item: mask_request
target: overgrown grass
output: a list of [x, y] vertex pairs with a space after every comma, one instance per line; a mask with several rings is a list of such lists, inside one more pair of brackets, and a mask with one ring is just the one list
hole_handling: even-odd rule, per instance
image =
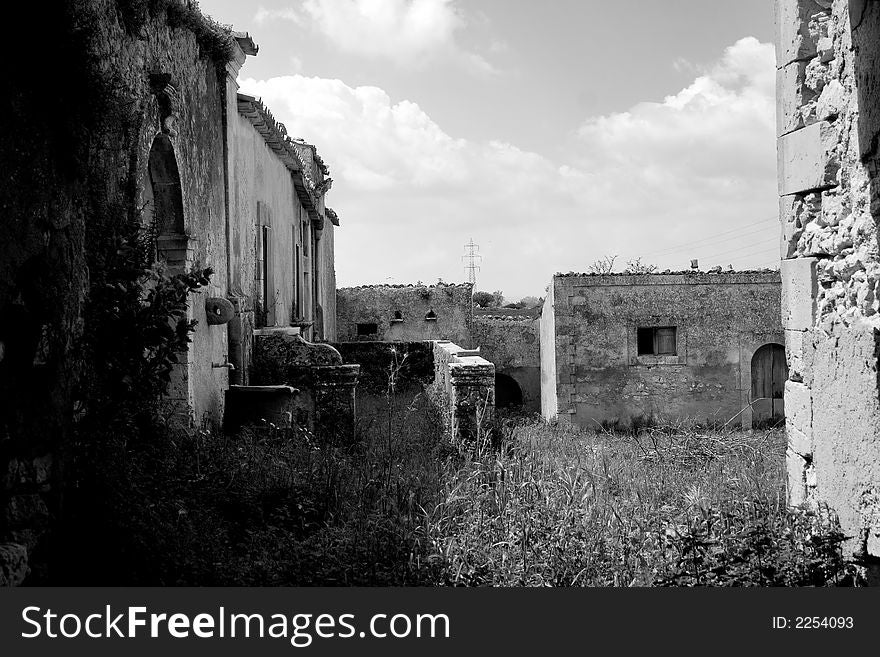
[[855, 571], [844, 562], [838, 546], [842, 538], [829, 514], [787, 509], [784, 494], [784, 438], [779, 430], [748, 433], [700, 431], [683, 427], [646, 428], [636, 433], [597, 433], [522, 419], [503, 423], [495, 444], [452, 446], [445, 440], [428, 401], [421, 395], [404, 408], [397, 399], [363, 426], [356, 442], [267, 426], [232, 436], [164, 431], [143, 442], [110, 440], [88, 458], [104, 477], [79, 494], [79, 508], [90, 518], [95, 540], [76, 558], [91, 582], [130, 584], [575, 586], [836, 585], [855, 583]]
[[508, 447], [501, 452], [477, 450], [447, 477], [444, 498], [426, 513], [422, 550], [437, 570], [437, 584], [513, 586], [814, 585], [851, 583], [853, 572], [844, 563], [838, 546], [842, 538], [828, 514], [787, 509], [784, 488], [784, 435], [778, 430], [751, 433], [702, 431], [681, 426], [653, 427], [634, 434], [598, 433], [532, 422], [508, 428]]

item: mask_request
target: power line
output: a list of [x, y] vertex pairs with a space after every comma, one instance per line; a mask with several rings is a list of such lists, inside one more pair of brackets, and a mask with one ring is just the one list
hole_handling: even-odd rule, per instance
[[[701, 256], [704, 259], [711, 259], [729, 255], [735, 253], [748, 249], [752, 249], [757, 246], [761, 246], [763, 244], [769, 244], [771, 240], [764, 240], [756, 244], [754, 243], [741, 246], [737, 248], [713, 254]], [[762, 251], [740, 255], [736, 259], [756, 254]], [[766, 251], [771, 249], [765, 249]]]
[[477, 263], [482, 261], [482, 256], [478, 253], [479, 245], [475, 244], [471, 238], [468, 243], [464, 245], [465, 253], [461, 259], [466, 263], [464, 268], [468, 275], [468, 280], [473, 286], [476, 281], [476, 274], [481, 268]]
[[[719, 237], [739, 232], [746, 228], [756, 226], [778, 220], [774, 217], [717, 233], [711, 236], [688, 242], [682, 243], [676, 246], [670, 247], [653, 252], [642, 254], [642, 257], [647, 257], [663, 255], [670, 255], [676, 252], [688, 249], [696, 245], [704, 246], [708, 246], [712, 243], [717, 242]], [[756, 234], [762, 232], [764, 228], [746, 233], [744, 235]]]

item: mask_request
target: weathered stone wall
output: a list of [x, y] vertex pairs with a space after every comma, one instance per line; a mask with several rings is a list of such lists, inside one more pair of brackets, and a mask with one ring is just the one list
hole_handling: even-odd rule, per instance
[[414, 420], [415, 409], [427, 407], [429, 401], [424, 394], [434, 379], [433, 343], [427, 342], [393, 343], [379, 342], [333, 343], [342, 356], [344, 363], [358, 365], [360, 369], [357, 388], [357, 426], [363, 435], [377, 432], [383, 434], [389, 431], [389, 422], [400, 428]]
[[516, 382], [522, 393], [524, 409], [540, 413], [541, 405], [540, 325], [540, 320], [533, 317], [512, 317], [503, 315], [503, 310], [499, 310], [497, 315], [487, 315], [475, 316], [473, 324], [473, 344], [480, 349], [481, 356], [494, 364], [496, 373], [509, 376]]
[[[335, 334], [335, 275], [333, 223], [324, 217], [323, 195], [315, 190], [324, 180], [325, 167], [314, 166], [309, 157], [314, 147], [290, 141], [283, 127], [257, 99], [237, 93], [233, 75], [230, 80], [229, 198], [230, 206], [230, 260], [232, 264], [231, 288], [239, 306], [239, 321], [244, 321], [244, 313], [256, 312], [254, 321], [265, 326], [286, 326], [299, 322], [312, 324], [303, 327], [305, 335], [311, 339], [332, 340]], [[237, 365], [247, 368], [247, 353], [236, 353]], [[268, 276], [264, 285], [263, 245], [268, 256], [264, 271]], [[264, 286], [268, 295], [263, 298]]]
[[[225, 215], [223, 176], [222, 79], [208, 40], [180, 22], [187, 10], [181, 2], [158, 4], [152, 13], [147, 4], [107, 0], [84, 0], [74, 3], [21, 6], [23, 24], [40, 26], [40, 57], [25, 57], [7, 70], [0, 110], [0, 202], [5, 216], [0, 225], [0, 503], [0, 544], [19, 546], [0, 549], [0, 563], [13, 554], [17, 573], [30, 571], [30, 582], [47, 581], [48, 535], [59, 510], [59, 447], [69, 439], [74, 413], [74, 393], [85, 388], [88, 366], [78, 353], [90, 280], [87, 264], [89, 226], [118, 217], [120, 223], [143, 205], [151, 144], [166, 127], [179, 170], [185, 230], [193, 235], [223, 234]], [[225, 352], [225, 329], [205, 323], [204, 298], [225, 295], [225, 268], [215, 239], [197, 239], [192, 243], [192, 259], [216, 269], [212, 285], [193, 300], [192, 314], [201, 323], [193, 338], [194, 376], [210, 384], [190, 390], [199, 413], [219, 413], [226, 370], [212, 370], [210, 362]], [[153, 73], [174, 81], [173, 124], [164, 123], [161, 90], [150, 86]], [[13, 52], [26, 53], [34, 48], [29, 30], [14, 30], [7, 41]]]
[[[641, 418], [673, 418], [720, 424], [733, 419], [750, 426], [751, 361], [756, 351], [765, 344], [782, 344], [783, 336], [779, 318], [780, 294], [778, 272], [746, 272], [633, 275], [556, 275], [542, 315], [542, 363], [555, 356], [556, 401], [544, 397], [543, 411], [548, 420], [556, 415], [575, 424], [595, 427], [605, 422], [626, 424]], [[676, 355], [639, 355], [637, 345], [638, 327], [676, 327]], [[544, 366], [545, 376], [553, 368]]]
[[254, 355], [249, 378], [252, 388], [263, 386], [292, 386], [296, 391], [292, 422], [307, 427], [321, 435], [348, 440], [353, 440], [356, 409], [356, 388], [360, 369], [358, 364], [344, 364], [340, 353], [332, 345], [311, 343], [302, 338], [299, 327], [275, 327], [257, 330], [254, 337]]
[[453, 440], [471, 440], [487, 438], [494, 414], [495, 396], [495, 373], [493, 364], [480, 357], [474, 352], [463, 349], [450, 341], [441, 340], [434, 342], [434, 373], [433, 394], [443, 416], [447, 431]]
[[880, 138], [880, 3], [864, 0], [777, 0], [778, 171], [782, 233], [783, 317], [791, 378], [786, 387], [789, 488], [790, 502], [829, 503], [839, 515], [845, 533], [853, 538], [847, 548], [875, 565], [880, 553], [880, 396], [878, 392], [878, 352], [880, 348], [880, 262], [878, 258], [878, 145]]
[[[337, 291], [337, 335], [340, 342], [367, 340], [412, 342], [430, 340], [448, 340], [464, 345], [470, 345], [473, 313], [472, 306], [472, 284], [439, 284], [434, 286], [416, 285], [366, 286], [351, 288], [342, 288]], [[377, 332], [372, 335], [358, 335], [357, 324], [376, 324]]]

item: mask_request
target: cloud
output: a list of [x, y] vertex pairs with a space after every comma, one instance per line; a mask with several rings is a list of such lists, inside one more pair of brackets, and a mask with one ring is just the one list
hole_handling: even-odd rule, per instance
[[[341, 213], [342, 223], [337, 239], [337, 269], [341, 285], [397, 280], [462, 280], [461, 247], [471, 237], [483, 245], [484, 265], [480, 287], [504, 290], [510, 295], [540, 294], [554, 271], [582, 271], [603, 254], [620, 253], [621, 262], [755, 222], [775, 215], [774, 64], [772, 46], [744, 38], [726, 50], [718, 61], [681, 90], [658, 102], [643, 102], [621, 112], [588, 118], [572, 130], [571, 150], [564, 161], [520, 148], [511, 142], [462, 139], [446, 133], [416, 102], [392, 99], [384, 90], [372, 86], [350, 87], [342, 81], [295, 75], [264, 80], [243, 79], [242, 91], [262, 97], [292, 136], [300, 136], [317, 145], [336, 179], [329, 203]], [[709, 256], [745, 244], [735, 266], [770, 264], [772, 253], [756, 253], [767, 245], [748, 246], [752, 237], [741, 243], [734, 239], [713, 251], [690, 250], [650, 259], [663, 267], [685, 267], [689, 257]], [[764, 240], [776, 245], [773, 223]]]
[[255, 23], [260, 25], [277, 19], [288, 20], [300, 26], [305, 26], [305, 19], [297, 10], [292, 7], [275, 10], [271, 10], [260, 6], [255, 14], [253, 19]]
[[278, 18], [289, 20], [302, 27], [309, 26], [324, 37], [335, 47], [345, 53], [390, 61], [402, 67], [416, 69], [437, 61], [452, 61], [475, 74], [492, 75], [498, 73], [497, 69], [483, 56], [463, 48], [457, 40], [457, 34], [467, 27], [468, 23], [456, 0], [304, 0], [300, 6], [279, 10], [268, 10], [261, 7], [255, 16], [255, 21], [259, 23]]

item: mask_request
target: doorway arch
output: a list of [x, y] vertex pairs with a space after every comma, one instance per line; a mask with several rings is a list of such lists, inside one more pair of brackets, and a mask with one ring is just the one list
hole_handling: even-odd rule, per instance
[[179, 235], [184, 233], [184, 219], [181, 180], [172, 142], [168, 135], [161, 133], [155, 137], [150, 150], [148, 163], [149, 177], [149, 195], [152, 201], [151, 221], [156, 235]]
[[521, 387], [514, 378], [502, 373], [496, 373], [495, 378], [495, 390], [496, 408], [519, 408], [523, 406], [523, 395]]
[[784, 386], [788, 376], [788, 369], [785, 357], [785, 350], [782, 345], [774, 343], [762, 345], [754, 354], [751, 361], [751, 383], [752, 425], [756, 428], [769, 425], [774, 426], [780, 424], [784, 419]]

